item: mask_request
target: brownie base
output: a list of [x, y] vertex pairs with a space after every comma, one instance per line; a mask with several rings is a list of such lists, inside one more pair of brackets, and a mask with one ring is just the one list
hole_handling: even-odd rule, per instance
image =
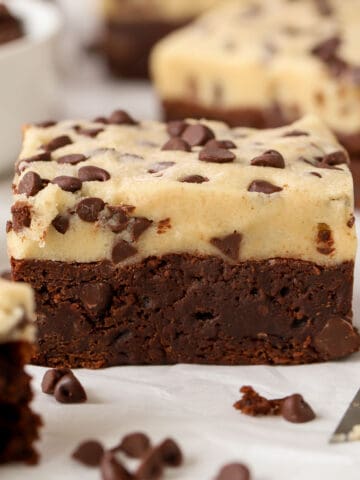
[[149, 59], [150, 53], [153, 47], [159, 40], [175, 30], [182, 27], [189, 22], [183, 22], [155, 21], [147, 20], [145, 21], [122, 21], [107, 21], [105, 25], [101, 49], [105, 55], [109, 68], [114, 75], [129, 78], [149, 78]]
[[24, 462], [31, 465], [38, 463], [39, 456], [33, 446], [34, 442], [39, 438], [39, 429], [41, 425], [41, 421], [39, 416], [32, 412], [29, 405], [33, 397], [30, 385], [30, 376], [24, 372], [24, 365], [29, 361], [33, 353], [32, 347], [26, 343], [18, 342], [12, 343], [0, 344], [0, 464], [12, 462]]
[[96, 368], [120, 365], [193, 363], [230, 365], [245, 364], [296, 364], [323, 361], [342, 357], [359, 350], [360, 337], [352, 325], [352, 304], [353, 262], [348, 262], [327, 268], [300, 260], [278, 259], [244, 262], [232, 266], [218, 257], [202, 257], [172, 254], [158, 258], [147, 258], [140, 263], [122, 268], [117, 268], [107, 261], [84, 264], [12, 259], [13, 279], [30, 283], [36, 292], [39, 335], [39, 348], [32, 361], [39, 365]]
[[[275, 104], [270, 108], [261, 110], [261, 109], [242, 108], [232, 109], [222, 109], [218, 107], [209, 107], [203, 106], [193, 101], [162, 101], [163, 115], [167, 121], [191, 118], [199, 119], [204, 118], [223, 121], [233, 127], [239, 126], [262, 129], [267, 128], [274, 128], [286, 125], [296, 120], [299, 117], [295, 115], [292, 118], [286, 117], [279, 106]], [[351, 158], [352, 163], [351, 168], [354, 180], [355, 194], [355, 205], [360, 208], [360, 132], [348, 135], [335, 132], [340, 142], [347, 150]]]

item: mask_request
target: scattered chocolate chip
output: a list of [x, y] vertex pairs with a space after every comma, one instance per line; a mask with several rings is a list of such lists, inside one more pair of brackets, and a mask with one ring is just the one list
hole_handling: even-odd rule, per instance
[[139, 217], [135, 218], [131, 226], [131, 230], [132, 238], [133, 241], [137, 241], [144, 232], [150, 227], [153, 222], [150, 220], [144, 217]]
[[175, 165], [175, 162], [159, 162], [155, 164], [154, 164], [149, 168], [148, 173], [154, 174], [152, 173], [157, 173], [171, 167], [171, 166]]
[[93, 121], [95, 123], [107, 124], [108, 123], [108, 119], [107, 118], [102, 116], [100, 116], [96, 117]]
[[230, 140], [220, 140], [212, 139], [208, 141], [205, 146], [207, 148], [212, 148], [231, 149], [235, 149], [238, 147]]
[[186, 141], [181, 138], [177, 137], [173, 137], [163, 145], [162, 150], [165, 151], [183, 151], [188, 152], [192, 151], [190, 146]]
[[106, 452], [103, 456], [101, 461], [100, 468], [101, 468], [102, 480], [135, 480], [135, 477], [115, 458], [111, 452]]
[[251, 416], [259, 416], [278, 415], [280, 414], [281, 406], [283, 399], [276, 399], [270, 400], [265, 398], [260, 395], [250, 386], [244, 386], [239, 390], [243, 395], [241, 399], [234, 404], [234, 408], [241, 411], [241, 413]]
[[136, 472], [136, 479], [141, 480], [157, 480], [161, 478], [163, 473], [162, 457], [159, 449], [156, 448], [149, 450]]
[[322, 175], [316, 172], [310, 172], [310, 174], [317, 177], [322, 178]]
[[119, 263], [133, 256], [137, 253], [137, 249], [127, 242], [125, 240], [119, 239], [115, 244], [112, 250], [112, 259], [115, 264]]
[[350, 218], [347, 223], [347, 225], [350, 229], [351, 228], [354, 226], [355, 222], [355, 216], [352, 214], [350, 217]]
[[98, 220], [100, 212], [105, 208], [105, 204], [102, 199], [95, 197], [90, 197], [82, 200], [77, 204], [76, 209], [77, 214], [83, 221], [87, 222], [92, 223]]
[[36, 123], [35, 126], [41, 128], [48, 128], [56, 125], [57, 123], [56, 121], [48, 120], [49, 121], [45, 121], [38, 123]]
[[82, 184], [81, 180], [75, 177], [69, 176], [58, 176], [53, 179], [51, 183], [58, 185], [61, 189], [65, 191], [74, 193], [82, 188]]
[[89, 158], [82, 154], [70, 154], [61, 157], [57, 159], [57, 163], [62, 164], [67, 164], [76, 165], [81, 162], [85, 161]]
[[178, 444], [171, 438], [166, 438], [157, 448], [159, 449], [162, 459], [163, 463], [167, 466], [176, 468], [182, 464], [183, 460], [183, 455], [181, 450]]
[[294, 423], [305, 423], [315, 419], [315, 414], [310, 406], [303, 398], [300, 394], [294, 394], [285, 398], [283, 401], [281, 408], [281, 414], [285, 420]]
[[112, 113], [108, 119], [108, 123], [110, 124], [123, 125], [137, 125], [138, 122], [137, 122], [126, 112], [122, 110], [117, 110]]
[[108, 227], [112, 232], [116, 233], [120, 233], [127, 228], [129, 222], [129, 218], [125, 209], [124, 206], [108, 206], [105, 216], [105, 222]]
[[43, 145], [43, 149], [47, 152], [52, 152], [63, 147], [73, 143], [70, 137], [68, 136], [64, 135], [55, 138], [52, 140], [47, 144]]
[[207, 182], [210, 180], [206, 177], [204, 177], [200, 175], [192, 175], [184, 177], [178, 181], [185, 183], [193, 183], [200, 184], [202, 183]]
[[325, 165], [334, 166], [342, 164], [346, 164], [349, 165], [349, 160], [345, 152], [340, 150], [341, 151], [336, 151], [326, 155], [322, 158], [321, 163]]
[[305, 136], [309, 136], [309, 133], [304, 131], [297, 130], [293, 130], [288, 132], [287, 131], [284, 135], [283, 133], [283, 137], [294, 137]]
[[82, 403], [87, 400], [87, 396], [85, 391], [83, 387], [77, 378], [76, 378], [73, 373], [70, 374], [66, 374], [60, 378], [55, 387], [54, 394], [56, 400], [60, 403], [70, 404], [75, 403]]
[[19, 159], [18, 164], [22, 162], [30, 163], [33, 162], [45, 161], [49, 161], [51, 160], [51, 156], [50, 152], [41, 152], [31, 157]]
[[95, 440], [89, 440], [81, 443], [75, 450], [72, 454], [72, 458], [77, 461], [84, 465], [91, 467], [96, 467], [100, 465], [102, 458], [104, 454], [104, 449], [101, 443]]
[[17, 187], [17, 194], [25, 194], [27, 197], [34, 196], [43, 189], [43, 183], [41, 177], [35, 172], [30, 171], [25, 174], [20, 181]]
[[211, 139], [216, 138], [212, 130], [206, 126], [201, 124], [197, 124], [195, 125], [191, 125], [187, 126], [182, 134], [182, 139], [186, 141], [191, 147], [204, 145]]
[[242, 240], [242, 235], [236, 231], [231, 234], [224, 237], [216, 237], [211, 239], [210, 243], [223, 253], [226, 256], [236, 261], [239, 257], [240, 244]]
[[79, 297], [86, 309], [92, 313], [99, 314], [104, 312], [108, 308], [111, 303], [113, 292], [112, 288], [109, 284], [102, 282], [98, 282], [96, 283], [87, 283], [81, 286], [79, 293]]
[[339, 47], [341, 43], [341, 38], [334, 36], [323, 41], [316, 45], [312, 48], [311, 53], [321, 59], [325, 62], [331, 62], [334, 58]]
[[83, 182], [97, 181], [104, 182], [110, 179], [110, 174], [105, 170], [101, 168], [94, 166], [84, 166], [79, 169], [78, 174], [79, 179]]
[[0, 274], [0, 278], [10, 281], [12, 281], [12, 275], [11, 271], [1, 271]]
[[232, 463], [222, 467], [217, 476], [215, 480], [250, 480], [250, 472], [248, 468], [244, 464], [236, 463]]
[[27, 203], [23, 202], [17, 202], [11, 207], [12, 219], [12, 227], [15, 233], [19, 232], [25, 228], [30, 227], [31, 223], [31, 208]]
[[68, 231], [70, 222], [68, 216], [58, 214], [54, 219], [53, 218], [52, 224], [55, 229], [61, 234], [65, 234]]
[[82, 135], [87, 136], [91, 138], [96, 138], [99, 134], [103, 132], [105, 130], [102, 128], [92, 128], [94, 129], [79, 127], [81, 126], [75, 126], [74, 129], [79, 135]]
[[141, 432], [134, 432], [123, 437], [123, 438], [119, 446], [116, 450], [120, 450], [124, 452], [128, 456], [132, 458], [142, 458], [147, 452], [151, 448], [151, 443], [149, 437], [145, 434]]
[[43, 377], [41, 385], [42, 392], [46, 394], [52, 395], [59, 380], [65, 375], [71, 375], [72, 373], [69, 368], [56, 368], [54, 369], [50, 369], [46, 371]]
[[185, 122], [180, 120], [174, 120], [176, 121], [171, 121], [167, 123], [167, 133], [172, 137], [180, 137], [183, 133], [187, 127], [189, 125]]
[[255, 166], [268, 167], [284, 169], [285, 167], [285, 162], [283, 156], [277, 151], [273, 150], [269, 150], [251, 160], [251, 165]]
[[248, 190], [250, 192], [254, 192], [267, 194], [271, 194], [282, 191], [284, 189], [270, 183], [266, 181], [260, 180], [255, 180], [249, 185]]
[[204, 147], [199, 153], [199, 160], [212, 163], [218, 163], [222, 164], [226, 163], [230, 163], [234, 161], [236, 157], [234, 153], [228, 150], [223, 148], [213, 147]]
[[351, 323], [340, 317], [331, 317], [325, 324], [323, 328], [314, 338], [314, 345], [317, 351], [332, 358], [338, 357], [338, 358], [342, 357], [352, 351], [357, 351], [359, 347], [359, 338]]

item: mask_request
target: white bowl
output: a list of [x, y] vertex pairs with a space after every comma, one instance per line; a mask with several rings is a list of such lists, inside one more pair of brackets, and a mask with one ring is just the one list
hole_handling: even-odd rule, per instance
[[0, 46], [0, 174], [10, 170], [19, 154], [19, 150], [21, 143], [21, 128], [23, 124], [49, 119], [56, 114], [58, 99], [56, 94], [57, 88], [56, 57], [55, 44], [62, 25], [62, 18], [56, 7], [47, 4], [41, 0], [11, 0], [6, 2], [14, 13], [24, 20], [26, 33], [24, 37]]

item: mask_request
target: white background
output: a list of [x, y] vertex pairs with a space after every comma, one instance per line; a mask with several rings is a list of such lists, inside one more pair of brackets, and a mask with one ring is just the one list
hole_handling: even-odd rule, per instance
[[[77, 374], [88, 392], [89, 402], [83, 405], [62, 405], [39, 391], [43, 368], [29, 367], [34, 377], [35, 400], [34, 409], [41, 413], [45, 424], [39, 446], [42, 457], [41, 465], [35, 468], [16, 466], [0, 468], [0, 478], [7, 480], [71, 480], [100, 478], [99, 472], [81, 467], [71, 460], [69, 455], [79, 441], [89, 438], [99, 438], [108, 448], [117, 443], [123, 434], [139, 429], [149, 433], [156, 442], [169, 435], [178, 440], [183, 448], [186, 460], [183, 468], [168, 472], [165, 478], [184, 480], [212, 480], [221, 465], [230, 461], [243, 461], [251, 467], [254, 480], [358, 480], [360, 476], [360, 443], [328, 445], [329, 437], [360, 385], [360, 354], [346, 360], [334, 363], [293, 367], [206, 367], [181, 365], [170, 367], [121, 367], [98, 371], [78, 371]], [[61, 68], [63, 83], [58, 95], [61, 100], [60, 116], [75, 117], [90, 117], [109, 112], [118, 107], [128, 108], [136, 117], [154, 117], [158, 114], [156, 98], [145, 83], [131, 84], [108, 80], [99, 64], [86, 62], [81, 54], [72, 50], [72, 36], [67, 35], [67, 61]], [[318, 416], [314, 422], [302, 425], [289, 424], [280, 418], [249, 418], [234, 410], [231, 405], [239, 398], [238, 389], [248, 383], [267, 397], [281, 397], [298, 391], [312, 405]], [[0, 179], [0, 268], [6, 268], [7, 264], [4, 229], [10, 205], [10, 177]], [[90, 0], [61, 0], [73, 13], [83, 15], [83, 8], [90, 5]], [[356, 278], [355, 321], [360, 326], [360, 299], [358, 293], [359, 279]], [[76, 35], [87, 37], [89, 24], [76, 23]]]

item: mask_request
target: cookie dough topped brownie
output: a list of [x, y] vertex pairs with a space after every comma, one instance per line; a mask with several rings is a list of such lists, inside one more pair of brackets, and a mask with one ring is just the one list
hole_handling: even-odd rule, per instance
[[213, 6], [225, 0], [102, 0], [103, 6], [103, 14], [105, 22], [105, 28], [103, 45], [110, 67], [114, 73], [124, 76], [135, 77], [148, 77], [148, 58], [151, 50], [155, 43], [175, 29], [182, 27]]
[[[348, 150], [352, 158], [360, 160], [360, 54], [358, 28], [360, 17], [360, 0], [305, 0], [301, 1], [285, 0], [244, 0], [229, 3], [205, 15], [191, 25], [161, 41], [155, 49], [152, 59], [152, 71], [156, 88], [162, 101], [167, 119], [176, 119], [190, 117], [203, 117], [226, 121], [232, 125], [241, 125], [259, 128], [272, 127], [288, 123], [308, 113], [316, 114], [325, 120]], [[360, 162], [355, 167], [360, 179]]]
[[34, 308], [33, 292], [29, 286], [10, 282], [0, 278], [0, 464], [9, 462], [20, 461], [32, 464], [37, 463], [38, 456], [32, 445], [38, 437], [38, 429], [40, 425], [40, 418], [32, 412], [29, 406], [32, 396], [30, 385], [30, 377], [24, 372], [24, 366], [30, 359], [33, 352], [33, 345], [35, 341]]
[[35, 361], [42, 364], [94, 367], [123, 364], [191, 362], [232, 364], [247, 363], [301, 363], [341, 357], [358, 349], [359, 338], [351, 323], [352, 286], [356, 239], [354, 226], [352, 181], [348, 166], [348, 156], [325, 126], [314, 117], [308, 117], [288, 127], [263, 131], [244, 128], [232, 129], [222, 123], [191, 120], [166, 124], [136, 121], [123, 111], [117, 111], [107, 118], [100, 118], [93, 122], [69, 121], [27, 127], [14, 181], [14, 201], [11, 220], [8, 225], [8, 243], [14, 279], [30, 282], [37, 293], [39, 348]]
[[0, 2], [0, 45], [4, 44], [22, 37], [24, 35], [22, 22], [11, 13], [9, 9], [5, 4]]

